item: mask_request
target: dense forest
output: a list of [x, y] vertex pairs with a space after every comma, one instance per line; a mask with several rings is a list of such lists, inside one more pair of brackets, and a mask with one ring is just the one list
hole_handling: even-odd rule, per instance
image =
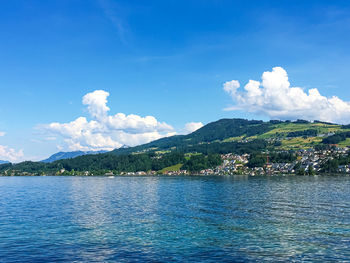
[[162, 155], [157, 155], [153, 153], [132, 154], [124, 155], [105, 154], [80, 156], [75, 158], [56, 161], [52, 163], [34, 162], [24, 162], [17, 164], [6, 164], [0, 165], [0, 172], [6, 171], [8, 169], [13, 169], [30, 173], [53, 173], [63, 169], [68, 172], [73, 171], [90, 171], [98, 174], [109, 171], [114, 171], [117, 173], [123, 172], [152, 171], [159, 171], [167, 167], [178, 164], [183, 164], [183, 169], [187, 169], [191, 172], [195, 172], [204, 169], [215, 167], [221, 163], [221, 159], [220, 155], [216, 154], [202, 155], [204, 154], [193, 155], [186, 159], [183, 153], [176, 152], [173, 152]]
[[269, 158], [269, 162], [274, 163], [290, 163], [296, 160], [297, 158], [296, 154], [292, 152], [283, 152], [279, 153], [273, 152], [268, 154], [266, 153], [260, 153], [254, 152], [256, 153], [251, 154], [247, 166], [251, 168], [258, 167], [263, 167], [266, 163]]
[[337, 133], [333, 135], [326, 138], [324, 138], [322, 142], [325, 144], [337, 144], [341, 142], [347, 140], [345, 139], [350, 138], [350, 132], [340, 132], [342, 133]]
[[316, 129], [307, 129], [307, 130], [291, 132], [287, 134], [287, 137], [296, 137], [313, 136], [317, 136], [318, 132]]

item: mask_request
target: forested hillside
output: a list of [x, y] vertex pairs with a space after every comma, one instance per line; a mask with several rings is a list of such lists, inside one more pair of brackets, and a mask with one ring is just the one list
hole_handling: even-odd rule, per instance
[[[25, 162], [17, 164], [0, 164], [0, 173], [7, 171], [14, 171], [14, 173], [21, 173], [25, 172], [34, 174], [45, 173], [53, 174], [62, 171], [69, 173], [73, 171], [104, 171], [128, 172], [145, 171], [161, 171], [169, 167], [176, 166], [191, 171], [213, 167], [220, 164], [220, 154], [242, 154], [246, 153], [251, 155], [253, 159], [252, 163], [259, 162], [259, 153], [268, 151], [277, 159], [286, 160], [292, 156], [289, 152], [300, 149], [329, 147], [331, 145], [338, 144], [342, 146], [350, 146], [350, 127], [316, 121], [311, 123], [303, 120], [293, 121], [271, 121], [267, 122], [241, 119], [222, 119], [211, 123], [188, 135], [180, 135], [164, 138], [139, 146], [119, 149], [106, 153], [82, 156], [62, 160], [58, 160], [51, 163]], [[279, 155], [273, 155], [274, 152], [286, 152], [287, 156]]]

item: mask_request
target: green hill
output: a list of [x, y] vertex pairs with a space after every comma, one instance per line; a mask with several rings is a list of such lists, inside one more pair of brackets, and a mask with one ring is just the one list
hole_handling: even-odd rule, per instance
[[24, 172], [34, 174], [81, 174], [87, 171], [91, 174], [103, 174], [108, 171], [123, 172], [148, 171], [165, 171], [178, 170], [181, 164], [182, 168], [191, 171], [213, 167], [221, 163], [220, 154], [234, 153], [239, 154], [248, 153], [252, 155], [267, 151], [271, 152], [292, 151], [309, 148], [324, 147], [335, 145], [342, 147], [350, 146], [350, 126], [327, 123], [317, 121], [311, 122], [301, 120], [295, 121], [270, 121], [266, 122], [254, 120], [236, 119], [223, 119], [210, 123], [190, 134], [167, 137], [149, 143], [134, 147], [122, 148], [106, 153], [80, 156], [75, 158], [55, 161], [51, 163], [24, 162], [19, 164], [0, 164], [0, 173], [20, 174]]
[[193, 133], [186, 135], [180, 135], [164, 138], [142, 145], [125, 149], [117, 149], [111, 152], [116, 155], [149, 151], [164, 151], [177, 149], [180, 150], [185, 150], [200, 144], [215, 143], [244, 142], [246, 143], [258, 139], [272, 141], [280, 141], [282, 145], [278, 149], [292, 149], [310, 147], [321, 143], [323, 138], [329, 136], [333, 133], [338, 133], [350, 131], [349, 127], [335, 124], [316, 121], [312, 123], [306, 121], [300, 120], [292, 122], [290, 121], [278, 121], [274, 120], [267, 122], [254, 120], [236, 119], [222, 119], [208, 124]]
[[136, 152], [140, 152], [148, 150], [172, 150], [176, 148], [180, 149], [186, 147], [202, 143], [221, 142], [228, 138], [242, 136], [248, 137], [261, 135], [273, 129], [274, 128], [273, 123], [253, 120], [237, 119], [223, 119], [210, 123], [190, 134], [186, 135], [178, 135], [160, 139], [143, 145], [122, 149], [117, 149], [111, 152], [114, 154], [123, 154]]

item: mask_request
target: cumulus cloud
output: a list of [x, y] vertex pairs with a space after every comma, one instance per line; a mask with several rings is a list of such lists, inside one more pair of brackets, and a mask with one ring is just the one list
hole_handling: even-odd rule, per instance
[[16, 162], [22, 159], [24, 155], [23, 152], [23, 150], [16, 151], [16, 150], [7, 146], [0, 145], [0, 160], [8, 161], [12, 162]]
[[317, 88], [311, 89], [307, 91], [299, 87], [292, 87], [289, 81], [287, 72], [281, 67], [274, 67], [271, 72], [267, 71], [262, 74], [262, 82], [251, 80], [244, 86], [244, 90], [240, 90], [240, 83], [235, 80], [225, 82], [223, 86], [224, 91], [230, 95], [234, 101], [235, 105], [225, 110], [243, 110], [253, 113], [266, 115], [271, 118], [284, 120], [289, 119], [295, 119], [318, 120], [339, 123], [350, 123], [350, 103], [342, 100], [336, 96], [328, 97], [321, 95]]
[[189, 122], [191, 123], [186, 123], [185, 127], [184, 131], [185, 129], [185, 133], [191, 133], [199, 129], [204, 126], [202, 122]]
[[6, 133], [1, 131], [0, 132], [0, 137], [5, 136]]
[[173, 127], [164, 122], [159, 122], [154, 116], [146, 116], [144, 117], [133, 114], [127, 115], [123, 113], [118, 113], [114, 115], [109, 115], [110, 108], [107, 105], [109, 93], [103, 90], [97, 90], [87, 94], [83, 97], [82, 102], [87, 108], [91, 119], [89, 120], [85, 117], [79, 117], [71, 122], [63, 123], [55, 122], [41, 126], [46, 131], [52, 136], [62, 136], [69, 150], [111, 150], [120, 147], [124, 145], [133, 146], [152, 141], [163, 137], [170, 136], [175, 134]]
[[107, 103], [107, 98], [109, 95], [109, 93], [103, 90], [96, 90], [93, 92], [89, 93], [84, 96], [82, 101], [84, 105], [87, 105], [90, 115], [94, 118], [99, 119], [103, 118], [107, 116], [107, 112], [111, 109], [106, 105]]

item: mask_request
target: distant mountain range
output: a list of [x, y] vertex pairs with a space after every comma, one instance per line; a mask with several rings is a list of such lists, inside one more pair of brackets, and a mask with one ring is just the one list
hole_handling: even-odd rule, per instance
[[0, 160], [0, 164], [5, 164], [10, 162], [6, 161]]
[[74, 158], [80, 156], [91, 154], [98, 154], [105, 153], [108, 151], [74, 151], [70, 152], [59, 152], [52, 155], [48, 158], [44, 160], [40, 161], [45, 163], [49, 163], [59, 160]]

